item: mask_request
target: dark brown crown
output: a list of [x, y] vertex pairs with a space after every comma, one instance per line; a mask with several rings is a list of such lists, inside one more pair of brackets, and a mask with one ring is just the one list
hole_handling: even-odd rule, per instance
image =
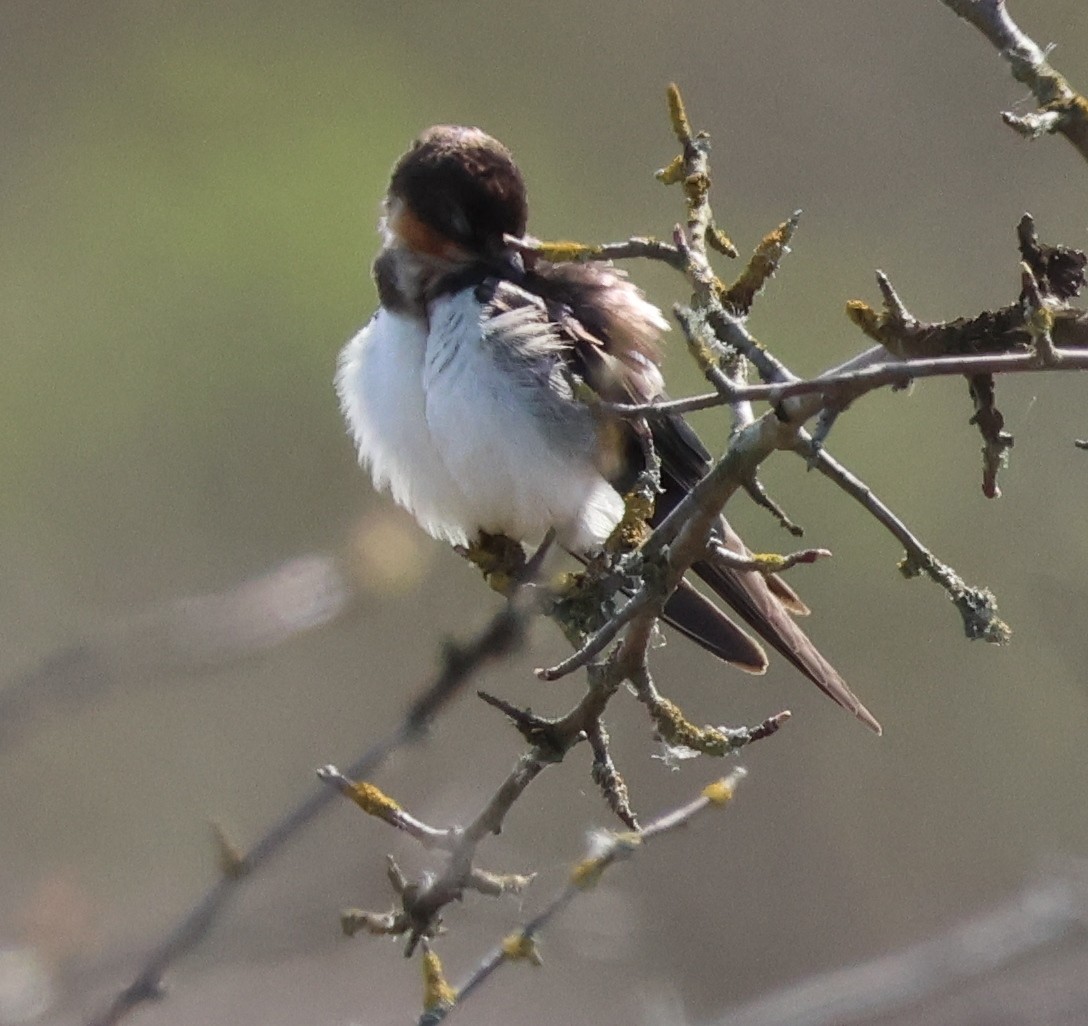
[[401, 201], [426, 226], [473, 252], [492, 253], [501, 248], [504, 234], [524, 236], [527, 220], [527, 205], [524, 181], [512, 155], [501, 143], [477, 128], [440, 125], [426, 129], [394, 167], [389, 190], [390, 197]]

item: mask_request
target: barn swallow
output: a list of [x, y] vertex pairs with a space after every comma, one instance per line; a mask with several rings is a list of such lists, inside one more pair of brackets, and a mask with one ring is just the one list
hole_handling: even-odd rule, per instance
[[[424, 131], [393, 167], [380, 225], [382, 244], [373, 269], [381, 307], [340, 352], [336, 377], [338, 397], [361, 462], [369, 468], [376, 488], [388, 490], [431, 536], [455, 545], [468, 545], [483, 531], [530, 543], [552, 532], [565, 549], [583, 558], [599, 550], [624, 515], [623, 493], [644, 467], [645, 451], [630, 423], [607, 417], [588, 395], [608, 401], [646, 403], [665, 396], [658, 342], [668, 323], [623, 272], [604, 262], [554, 264], [527, 254], [514, 241], [525, 237], [528, 211], [524, 179], [507, 147], [477, 128], [439, 125]], [[759, 636], [845, 709], [879, 733], [880, 726], [791, 617], [808, 610], [782, 578], [720, 565], [709, 555], [691, 569]], [[768, 661], [760, 644], [687, 581], [665, 604], [665, 620], [723, 660], [754, 673], [764, 673]], [[706, 449], [683, 418], [653, 418], [652, 440], [661, 464], [656, 523], [705, 475], [712, 461]], [[713, 541], [734, 553], [749, 554], [740, 538], [721, 517]]]

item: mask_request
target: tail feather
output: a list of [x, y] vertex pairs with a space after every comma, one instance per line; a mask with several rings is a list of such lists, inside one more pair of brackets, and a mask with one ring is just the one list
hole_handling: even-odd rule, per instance
[[765, 577], [768, 587], [786, 609], [795, 616], [808, 616], [811, 611], [797, 593], [783, 578], [776, 574], [770, 574]]
[[[722, 599], [765, 641], [785, 658], [835, 702], [877, 733], [882, 733], [881, 725], [852, 691], [841, 676], [790, 616], [779, 595], [766, 578], [758, 572], [740, 571], [709, 562], [695, 564], [692, 569]], [[720, 528], [725, 546], [738, 554], [748, 554], [742, 541], [723, 519]]]
[[735, 623], [710, 599], [697, 590], [685, 579], [667, 601], [662, 616], [665, 622], [721, 660], [752, 674], [764, 674], [769, 664], [764, 650], [746, 631]]
[[[788, 584], [778, 576], [749, 571], [742, 572], [712, 561], [694, 564], [692, 569], [760, 638], [777, 651], [834, 701], [879, 734], [881, 726], [790, 616], [808, 614], [808, 608]], [[710, 466], [710, 455], [688, 424], [680, 416], [657, 419], [652, 425], [654, 445], [661, 460], [662, 493], [658, 496], [653, 523], [659, 523], [698, 482]], [[718, 541], [726, 548], [740, 555], [750, 555], [740, 538], [722, 516], [717, 531]], [[679, 629], [713, 653], [721, 631], [720, 621], [728, 622], [734, 633], [740, 629], [719, 610], [719, 622], [709, 644], [698, 632], [677, 623]], [[704, 610], [701, 621], [704, 626], [712, 622]]]

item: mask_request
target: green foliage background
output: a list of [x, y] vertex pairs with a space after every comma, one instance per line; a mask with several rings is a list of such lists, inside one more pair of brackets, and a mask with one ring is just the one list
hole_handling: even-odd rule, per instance
[[[1026, 102], [989, 46], [936, 2], [697, 2], [685, 5], [312, 2], [203, 4], [8, 0], [0, 11], [0, 519], [2, 672], [12, 678], [53, 649], [153, 603], [225, 587], [301, 552], [339, 549], [361, 521], [390, 514], [355, 467], [329, 384], [338, 347], [371, 313], [374, 224], [389, 165], [418, 130], [438, 120], [481, 124], [515, 149], [531, 182], [535, 234], [589, 240], [668, 233], [682, 208], [651, 176], [673, 153], [662, 94], [673, 78], [715, 143], [716, 213], [743, 251], [798, 206], [806, 210], [793, 252], [752, 318], [753, 331], [799, 372], [817, 372], [865, 344], [841, 314], [847, 298], [877, 299], [871, 271], [883, 267], [919, 318], [951, 317], [1011, 301], [1018, 286], [1013, 226], [1030, 209], [1045, 239], [1083, 246], [1086, 169], [1061, 141], [1021, 142], [999, 123], [998, 110]], [[919, 938], [1004, 895], [1061, 853], [1084, 854], [1085, 609], [1084, 457], [1070, 442], [1088, 433], [1079, 380], [1010, 380], [998, 392], [1017, 442], [1001, 501], [985, 502], [965, 385], [951, 380], [867, 400], [840, 421], [831, 445], [971, 581], [995, 588], [1017, 638], [1002, 652], [962, 641], [954, 613], [934, 587], [898, 579], [894, 544], [830, 488], [785, 459], [767, 470], [774, 493], [836, 559], [794, 577], [816, 611], [811, 629], [888, 730], [878, 743], [781, 666], [761, 681], [737, 679], [677, 642], [660, 654], [659, 684], [699, 722], [750, 722], [789, 705], [796, 720], [746, 760], [752, 771], [734, 815], [692, 829], [626, 869], [551, 939], [544, 973], [512, 973], [477, 1005], [480, 1022], [519, 1010], [519, 1021], [626, 1021], [639, 1004], [680, 993], [699, 1018], [807, 972], [831, 968]], [[355, 618], [251, 663], [192, 678], [152, 679], [131, 669], [89, 706], [57, 711], [0, 754], [0, 940], [47, 950], [68, 990], [54, 1014], [67, 1022], [90, 995], [122, 982], [121, 961], [169, 924], [212, 875], [202, 821], [221, 816], [246, 840], [309, 785], [314, 766], [347, 758], [386, 725], [431, 667], [439, 639], [480, 624], [494, 600], [454, 555], [422, 542], [411, 551], [428, 572], [408, 588], [369, 586]], [[344, 808], [328, 818], [180, 971], [179, 995], [140, 1022], [404, 1020], [415, 1003], [414, 969], [383, 944], [337, 944], [335, 914], [341, 904], [383, 905], [382, 854], [422, 857]], [[423, 816], [443, 821], [469, 814], [516, 756], [517, 740], [491, 713], [465, 701], [421, 752], [397, 760], [382, 785]], [[543, 868], [546, 890], [606, 813], [577, 757], [531, 792], [487, 857], [499, 869]], [[637, 710], [620, 708], [613, 733], [639, 809], [649, 812], [690, 796], [717, 768], [704, 763], [662, 770]], [[1078, 0], [1038, 0], [1016, 13], [1074, 82], [1088, 89], [1088, 21]], [[515, 906], [478, 901], [459, 911], [444, 950], [455, 975], [519, 915]], [[577, 683], [547, 691], [526, 672], [562, 648], [543, 628], [533, 651], [485, 684], [545, 712], [566, 707]], [[75, 938], [43, 940], [41, 905], [60, 883], [81, 911]], [[791, 547], [765, 517], [738, 504], [735, 517], [759, 549]], [[630, 268], [662, 306], [683, 298], [683, 285], [654, 268]], [[700, 385], [677, 351], [668, 364], [676, 395]], [[236, 987], [252, 987], [255, 973], [263, 989], [230, 1014]], [[699, 426], [720, 446], [726, 426], [706, 415]]]

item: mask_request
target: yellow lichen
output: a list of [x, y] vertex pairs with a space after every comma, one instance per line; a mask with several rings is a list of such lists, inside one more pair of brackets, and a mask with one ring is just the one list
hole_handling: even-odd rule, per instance
[[775, 274], [796, 226], [796, 220], [792, 219], [781, 224], [762, 239], [736, 281], [721, 293], [721, 298], [725, 303], [743, 311], [749, 310], [755, 297], [763, 288], [769, 279]]
[[653, 514], [655, 504], [653, 498], [639, 491], [633, 491], [624, 495], [624, 512], [623, 516], [606, 541], [606, 550], [614, 552], [626, 552], [635, 549], [647, 539], [651, 532], [649, 521]]
[[756, 564], [760, 572], [767, 573], [772, 573], [780, 571], [787, 565], [787, 559], [780, 554], [772, 553], [752, 553], [750, 557], [752, 561]]
[[866, 334], [878, 342], [884, 343], [884, 317], [865, 302], [860, 300], [851, 300], [846, 305], [846, 313], [849, 319]]
[[369, 814], [380, 817], [399, 811], [400, 807], [397, 802], [388, 796], [376, 786], [365, 781], [361, 781], [354, 784], [350, 796], [357, 805]]
[[518, 582], [525, 565], [525, 552], [519, 543], [503, 535], [493, 535], [481, 532], [468, 546], [458, 547], [457, 551], [480, 570], [489, 586], [501, 595], [509, 595]]
[[1038, 306], [1031, 311], [1027, 326], [1030, 333], [1035, 337], [1045, 334], [1049, 334], [1053, 329], [1054, 323], [1054, 316], [1051, 310], [1044, 306]]
[[436, 953], [428, 947], [423, 951], [422, 962], [422, 969], [424, 988], [424, 1010], [433, 1011], [439, 1008], [452, 1006], [456, 1000], [457, 995], [456, 991], [446, 980], [441, 962]]
[[587, 890], [595, 886], [607, 865], [606, 860], [600, 856], [580, 860], [574, 867], [571, 873], [571, 883], [580, 889]]
[[711, 726], [697, 727], [689, 721], [674, 703], [664, 698], [657, 698], [649, 708], [658, 732], [666, 744], [683, 747], [712, 756], [723, 756], [734, 750], [735, 744], [725, 733]]
[[655, 173], [655, 177], [661, 182], [666, 185], [672, 185], [682, 181], [684, 169], [684, 160], [683, 155], [677, 155], [667, 166], [659, 170]]
[[538, 967], [542, 964], [542, 959], [534, 937], [522, 931], [516, 931], [506, 936], [501, 943], [501, 949], [506, 960], [515, 961], [525, 960]]
[[695, 360], [700, 370], [705, 374], [709, 369], [718, 367], [718, 360], [717, 356], [711, 348], [700, 340], [696, 339], [690, 339], [688, 343], [688, 348], [690, 353]]
[[711, 226], [707, 233], [706, 237], [709, 245], [720, 253], [731, 258], [736, 257], [738, 252], [734, 244], [728, 235], [722, 230], [716, 226]]
[[601, 250], [599, 246], [589, 245], [569, 240], [542, 241], [533, 249], [541, 258], [554, 263], [570, 262], [594, 258], [600, 256]]
[[705, 786], [701, 795], [706, 798], [711, 805], [722, 806], [726, 804], [733, 798], [735, 791], [733, 782], [727, 778], [721, 778]]
[[677, 137], [683, 144], [692, 138], [692, 129], [679, 88], [675, 83], [670, 83], [667, 88], [667, 100], [671, 124]]
[[690, 206], [702, 202], [708, 193], [711, 184], [709, 176], [702, 172], [692, 174], [684, 178], [683, 182], [684, 190]]

